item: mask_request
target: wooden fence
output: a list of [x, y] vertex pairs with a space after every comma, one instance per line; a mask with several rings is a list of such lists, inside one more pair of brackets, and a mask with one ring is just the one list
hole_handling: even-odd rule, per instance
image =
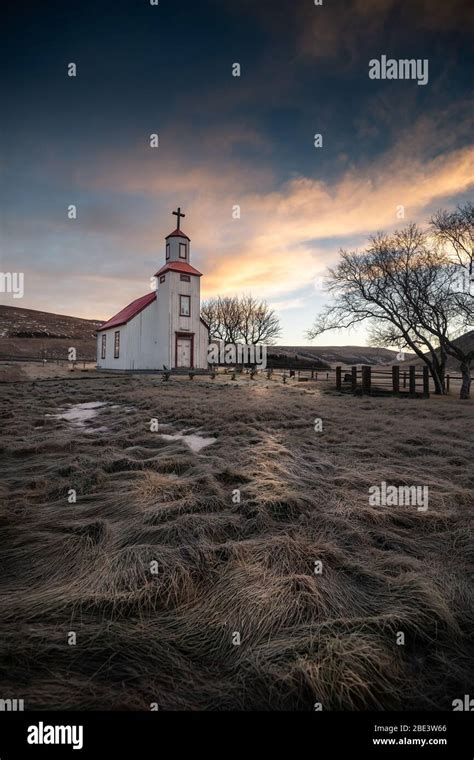
[[[99, 370], [98, 376], [111, 375], [115, 377], [144, 374], [159, 375], [165, 380], [169, 380], [172, 375], [187, 375], [191, 380], [196, 376], [208, 376], [212, 379], [221, 374], [230, 374], [232, 379], [241, 374], [247, 374], [250, 380], [263, 373], [267, 374], [268, 379], [275, 375], [281, 377], [285, 383], [291, 378], [299, 382], [323, 382], [339, 391], [349, 391], [356, 393], [379, 395], [405, 395], [429, 397], [433, 385], [427, 365], [411, 365], [407, 368], [394, 365], [390, 368], [380, 368], [376, 366], [364, 365], [328, 368], [307, 367], [302, 369], [267, 367], [264, 371], [254, 367], [232, 367], [223, 365], [201, 369], [147, 370]], [[46, 359], [42, 357], [29, 358], [14, 356], [0, 357], [0, 362], [35, 362], [69, 366], [71, 371], [81, 367], [86, 368], [86, 364], [95, 364], [95, 360], [81, 357], [74, 361], [63, 359]], [[452, 383], [461, 382], [463, 377], [459, 374], [445, 374], [446, 393], [450, 392]]]
[[407, 393], [412, 396], [419, 395], [430, 397], [430, 378], [428, 366], [418, 367], [414, 365], [409, 366], [408, 370], [401, 369], [399, 365], [394, 365], [389, 369], [384, 370], [375, 368], [369, 365], [365, 365], [359, 368], [355, 366], [342, 378], [342, 367], [335, 367], [336, 390], [342, 390], [344, 386], [349, 387], [351, 391], [355, 392], [359, 390], [364, 394], [383, 392], [396, 394]]
[[[348, 367], [338, 366], [332, 369], [296, 370], [291, 369], [283, 373], [284, 382], [288, 378], [293, 378], [299, 382], [306, 382], [310, 381], [326, 383], [340, 391], [350, 391], [354, 393], [407, 395], [428, 397], [434, 386], [427, 366], [411, 365], [407, 368], [394, 365], [390, 368], [379, 368], [375, 366], [365, 365]], [[452, 373], [445, 375], [446, 390], [449, 394], [453, 382], [462, 382], [461, 374]]]

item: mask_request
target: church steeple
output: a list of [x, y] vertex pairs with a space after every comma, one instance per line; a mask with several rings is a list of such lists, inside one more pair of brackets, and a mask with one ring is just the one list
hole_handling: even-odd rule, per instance
[[172, 211], [173, 215], [177, 216], [177, 228], [166, 237], [166, 262], [176, 261], [189, 263], [190, 259], [190, 239], [180, 228], [181, 217], [185, 217], [185, 214], [181, 212], [181, 208], [178, 207], [177, 211]]

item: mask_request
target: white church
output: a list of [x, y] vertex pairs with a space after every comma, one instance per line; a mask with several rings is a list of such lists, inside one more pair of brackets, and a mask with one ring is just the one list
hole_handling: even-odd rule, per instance
[[97, 332], [97, 365], [99, 369], [134, 370], [192, 369], [208, 369], [209, 327], [200, 315], [200, 279], [202, 274], [190, 264], [190, 239], [180, 228], [181, 217], [185, 216], [179, 207], [173, 214], [177, 216], [177, 228], [166, 237], [166, 262], [155, 275], [156, 286], [155, 290], [135, 300], [102, 325]]

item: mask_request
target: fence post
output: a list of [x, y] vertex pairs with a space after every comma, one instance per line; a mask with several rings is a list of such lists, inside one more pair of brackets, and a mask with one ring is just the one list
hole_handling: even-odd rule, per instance
[[311, 380], [315, 379], [314, 378], [314, 370], [311, 370]]
[[362, 366], [362, 392], [370, 394], [371, 390], [371, 366]]
[[400, 369], [398, 365], [393, 365], [392, 368], [392, 390], [394, 394], [399, 393], [400, 387]]
[[337, 390], [341, 390], [342, 386], [342, 379], [341, 377], [342, 369], [339, 365], [336, 368], [336, 388]]
[[357, 367], [353, 365], [352, 369], [351, 384], [351, 389], [354, 393], [355, 392], [357, 388]]
[[423, 366], [423, 396], [429, 398], [430, 394], [429, 387], [429, 369], [427, 365]]
[[449, 393], [450, 389], [450, 376], [448, 373], [446, 376], [446, 392]]
[[411, 394], [415, 394], [416, 392], [416, 366], [414, 365], [410, 365], [409, 368], [409, 393]]

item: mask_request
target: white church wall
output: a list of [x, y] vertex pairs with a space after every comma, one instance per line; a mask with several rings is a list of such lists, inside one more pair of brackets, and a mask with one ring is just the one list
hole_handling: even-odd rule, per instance
[[[176, 333], [193, 334], [194, 348], [194, 359], [193, 363], [195, 368], [207, 368], [207, 361], [203, 362], [201, 346], [200, 297], [200, 282], [198, 276], [190, 275], [190, 282], [182, 281], [179, 272], [168, 272], [169, 284], [169, 301], [170, 307], [171, 343], [170, 347], [172, 359], [172, 366], [175, 367], [176, 359]], [[180, 316], [180, 295], [190, 296], [190, 317]]]
[[[97, 336], [97, 367], [104, 369], [128, 370], [141, 369], [162, 369], [164, 365], [174, 369], [176, 356], [176, 332], [193, 335], [194, 347], [194, 367], [204, 369], [208, 366], [207, 359], [208, 331], [200, 319], [200, 311], [199, 282], [197, 277], [192, 278], [191, 283], [181, 282], [177, 272], [168, 272], [166, 276], [167, 286], [161, 285], [156, 299], [126, 324], [99, 332]], [[179, 295], [189, 295], [191, 299], [191, 318], [181, 317], [179, 313]], [[119, 358], [114, 358], [115, 334], [118, 330], [120, 334]], [[106, 335], [106, 358], [102, 359], [102, 335]]]
[[165, 366], [171, 369], [173, 365], [172, 362], [170, 324], [169, 292], [170, 282], [170, 274], [168, 271], [164, 276], [164, 283], [157, 282], [157, 321], [156, 326], [158, 346], [157, 361], [156, 369], [161, 369]]
[[[126, 354], [127, 332], [128, 325], [122, 325], [118, 327], [113, 327], [107, 330], [102, 331], [97, 334], [97, 367], [104, 369], [126, 369]], [[120, 332], [120, 341], [119, 358], [114, 358], [115, 333]], [[106, 358], [102, 359], [102, 335], [106, 335]]]
[[160, 351], [159, 347], [163, 345], [163, 339], [160, 333], [158, 318], [157, 300], [154, 300], [143, 310], [129, 321], [127, 325], [128, 331], [125, 349], [126, 365], [125, 369], [156, 369], [162, 366], [158, 364]]
[[[167, 345], [166, 325], [159, 325], [157, 301], [155, 300], [126, 324], [105, 330], [98, 333], [97, 344], [98, 367], [104, 369], [130, 370], [137, 369], [162, 369], [163, 364], [168, 364], [169, 360]], [[114, 359], [114, 343], [116, 330], [120, 332], [120, 344], [119, 357]], [[102, 335], [106, 334], [106, 360], [101, 359]]]

